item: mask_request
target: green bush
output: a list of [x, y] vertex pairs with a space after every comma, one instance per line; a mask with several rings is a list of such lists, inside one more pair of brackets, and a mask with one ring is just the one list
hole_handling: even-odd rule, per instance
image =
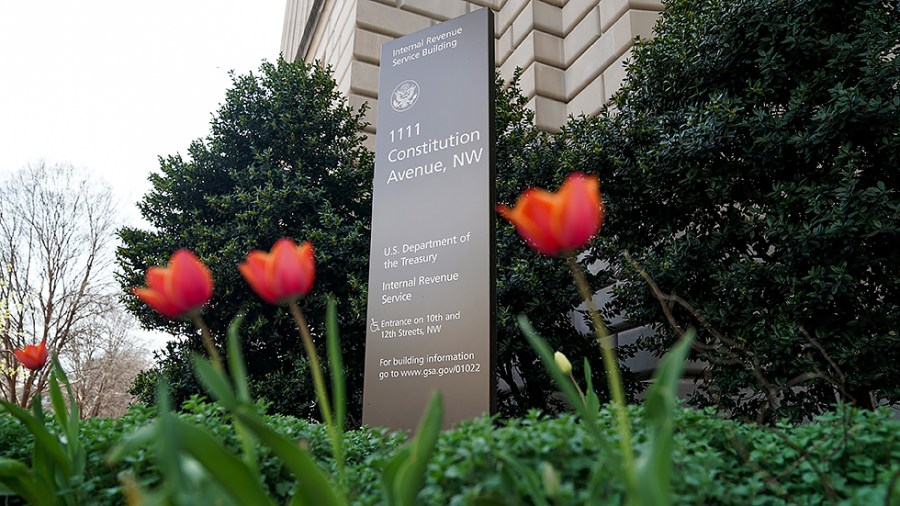
[[[218, 111], [212, 116], [210, 135], [191, 143], [185, 156], [178, 154], [160, 158], [159, 172], [150, 175], [151, 189], [137, 205], [152, 229], [126, 227], [118, 231], [123, 244], [117, 251], [121, 286], [127, 294], [134, 286], [143, 286], [147, 267], [164, 264], [175, 250], [187, 247], [199, 255], [212, 271], [216, 283], [214, 295], [203, 314], [216, 342], [224, 343], [225, 329], [237, 313], [245, 315], [242, 337], [252, 395], [274, 401], [279, 412], [315, 418], [316, 414], [307, 363], [294, 323], [289, 314], [263, 302], [242, 279], [236, 267], [252, 249], [268, 250], [281, 236], [314, 243], [316, 261], [316, 290], [302, 301], [315, 335], [324, 335], [324, 313], [329, 292], [343, 302], [339, 316], [341, 328], [350, 335], [365, 335], [365, 287], [368, 271], [373, 155], [362, 145], [363, 111], [354, 111], [341, 96], [329, 70], [305, 62], [288, 63], [281, 59], [274, 63], [262, 62], [258, 72], [232, 76], [232, 85]], [[144, 403], [153, 403], [160, 373], [167, 376], [176, 405], [202, 390], [191, 369], [190, 355], [202, 350], [200, 338], [189, 323], [165, 319], [134, 297], [126, 297], [126, 304], [146, 328], [162, 330], [187, 339], [171, 341], [158, 358], [158, 367], [139, 376], [132, 390]], [[351, 416], [358, 420], [361, 401], [364, 340], [355, 339], [344, 342], [344, 359], [347, 366]]]
[[[890, 419], [887, 410], [872, 412], [844, 407], [807, 425], [764, 427], [721, 419], [711, 412], [680, 408], [676, 416], [674, 503], [686, 505], [896, 504], [900, 497], [900, 484], [896, 484], [893, 499], [886, 499], [890, 481], [900, 476], [900, 421]], [[592, 498], [587, 495], [587, 482], [594, 462], [600, 460], [612, 475], [620, 460], [615, 444], [616, 432], [612, 413], [604, 408], [599, 419], [605, 420], [610, 444], [601, 452], [571, 415], [549, 418], [533, 412], [526, 417], [502, 421], [486, 418], [474, 420], [442, 434], [427, 473], [425, 487], [419, 497], [423, 504], [530, 504], [521, 481], [514, 478], [497, 457], [502, 452], [519, 459], [525, 466], [538, 470], [549, 464], [561, 478], [557, 493], [551, 502], [558, 505], [617, 504], [624, 487], [604, 479], [603, 493]], [[82, 422], [83, 443], [87, 452], [88, 472], [84, 485], [97, 505], [122, 504], [118, 473], [131, 472], [140, 484], [152, 486], [160, 479], [151, 448], [128, 457], [121, 466], [109, 467], [103, 458], [121, 437], [152, 421], [154, 410], [138, 405], [120, 419], [89, 419]], [[347, 461], [346, 475], [353, 504], [376, 505], [380, 502], [380, 469], [405, 439], [402, 434], [366, 428], [348, 432], [345, 440]], [[265, 417], [272, 428], [306, 446], [325, 467], [333, 466], [324, 426], [289, 416], [275, 415]], [[193, 398], [186, 403], [180, 417], [204, 428], [237, 452], [239, 443], [223, 408]], [[22, 428], [7, 415], [0, 415], [0, 456], [26, 459], [31, 442], [22, 435]], [[291, 494], [294, 484], [272, 455], [259, 446], [261, 467], [270, 493], [282, 502]], [[637, 442], [645, 440], [641, 408], [632, 407]]]
[[[573, 120], [559, 137], [561, 161], [599, 173], [609, 213], [594, 258], [610, 261], [610, 275], [622, 279], [612, 310], [625, 311], [634, 322], [654, 322], [661, 331], [650, 343], [657, 353], [667, 349], [673, 338], [656, 299], [621, 253], [626, 249], [666, 292], [689, 302], [726, 340], [702, 328], [698, 337], [709, 346], [702, 357], [711, 365], [695, 399], [742, 416], [800, 420], [826, 410], [837, 398], [871, 408], [874, 398], [900, 403], [900, 335], [900, 153], [900, 57], [900, 10], [896, 1], [792, 0], [669, 0], [652, 40], [636, 45], [628, 69], [628, 79], [614, 101], [615, 114]], [[685, 325], [699, 321], [675, 303], [675, 318]]]

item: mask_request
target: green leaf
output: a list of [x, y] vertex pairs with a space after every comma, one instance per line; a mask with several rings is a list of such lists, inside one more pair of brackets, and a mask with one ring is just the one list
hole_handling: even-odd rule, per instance
[[335, 423], [341, 434], [344, 428], [346, 407], [345, 380], [340, 341], [340, 333], [337, 321], [336, 303], [333, 297], [329, 297], [326, 318], [327, 352], [331, 373], [333, 408], [335, 412]]
[[49, 385], [50, 398], [54, 416], [61, 428], [66, 429], [68, 426], [68, 413], [63, 395], [59, 385], [57, 372], [60, 368], [58, 361], [54, 356], [53, 363], [53, 370], [51, 371]]
[[173, 427], [173, 421], [175, 417], [171, 411], [171, 400], [169, 396], [166, 379], [161, 376], [157, 389], [159, 412], [157, 419], [159, 427], [158, 433], [157, 456], [160, 468], [164, 477], [162, 495], [169, 497], [187, 497], [191, 494], [183, 472], [179, 455], [181, 439]]
[[386, 465], [382, 480], [386, 494], [386, 501], [389, 506], [411, 506], [417, 504], [416, 498], [424, 483], [426, 469], [435, 447], [440, 431], [443, 415], [443, 405], [440, 393], [435, 391], [419, 424], [415, 436], [404, 449], [398, 452]]
[[588, 423], [594, 425], [596, 422], [599, 412], [601, 403], [593, 385], [592, 378], [592, 371], [588, 359], [584, 358], [584, 374], [586, 387], [585, 398], [585, 413], [583, 415]]
[[[240, 315], [234, 318], [228, 329], [227, 338], [228, 362], [233, 382], [237, 390], [237, 400], [248, 404], [252, 402], [247, 382], [247, 375], [239, 338], [239, 329], [244, 317]], [[258, 473], [258, 467], [256, 462], [255, 439], [239, 421], [235, 421], [234, 426], [242, 446], [245, 464], [251, 469]]]
[[68, 422], [64, 426], [67, 434], [66, 449], [69, 460], [73, 467], [73, 473], [77, 476], [83, 475], [86, 463], [86, 454], [80, 438], [80, 413], [76, 398], [70, 383], [64, 370], [60, 364], [57, 357], [54, 357], [54, 368], [51, 377], [55, 375], [56, 379], [60, 384], [65, 386], [69, 401]]
[[52, 490], [39, 484], [32, 471], [24, 464], [16, 460], [0, 457], [0, 482], [11, 494], [0, 488], [0, 496], [16, 494], [26, 500], [28, 504], [37, 505], [52, 505], [56, 503]]
[[338, 480], [342, 485], [344, 481], [344, 452], [343, 448], [346, 401], [343, 363], [340, 342], [340, 335], [337, 320], [336, 302], [333, 297], [329, 296], [326, 314], [326, 342], [332, 388], [331, 397], [333, 402], [332, 407], [334, 411], [334, 427], [330, 428], [333, 450], [337, 468]]
[[249, 505], [259, 505], [274, 504], [260, 485], [261, 481], [260, 477], [242, 461], [226, 451], [224, 447], [207, 432], [172, 416], [171, 422], [173, 430], [179, 433], [182, 450], [202, 465], [210, 476], [228, 493], [240, 504]]
[[150, 447], [154, 441], [158, 440], [160, 427], [157, 419], [131, 433], [123, 438], [120, 443], [113, 447], [107, 455], [106, 460], [108, 464], [115, 464], [119, 463], [127, 456], [133, 454], [139, 450], [145, 448]]
[[304, 451], [293, 441], [272, 430], [260, 416], [249, 406], [237, 406], [231, 413], [253, 432], [260, 441], [271, 449], [298, 481], [298, 486], [292, 504], [299, 504], [311, 506], [345, 505], [346, 501], [334, 488], [326, 476], [309, 454]]
[[23, 423], [35, 439], [35, 459], [38, 460], [37, 454], [41, 453], [45, 455], [50, 459], [47, 463], [51, 462], [67, 477], [72, 476], [72, 469], [62, 445], [56, 437], [48, 431], [44, 424], [25, 410], [4, 400], [0, 400], [0, 405], [4, 408], [13, 416]]
[[647, 447], [637, 460], [638, 481], [643, 485], [639, 488], [641, 503], [646, 505], [665, 506], [672, 504], [672, 496], [671, 481], [673, 465], [672, 461], [674, 428], [674, 416], [677, 405], [677, 387], [682, 375], [685, 361], [695, 334], [692, 329], [663, 357], [657, 370], [645, 400], [645, 415], [649, 436]]
[[496, 454], [497, 458], [516, 474], [517, 479], [525, 489], [531, 499], [533, 504], [540, 506], [549, 506], [550, 504], [546, 498], [541, 485], [541, 480], [534, 471], [526, 467], [509, 455], [501, 451]]
[[232, 380], [237, 390], [237, 399], [243, 402], [251, 402], [247, 380], [247, 375], [243, 357], [240, 346], [239, 329], [243, 321], [243, 316], [239, 315], [234, 318], [229, 326], [227, 336], [228, 362]]
[[523, 334], [538, 355], [545, 369], [557, 385], [568, 401], [574, 408], [584, 422], [586, 427], [596, 440], [600, 441], [602, 437], [596, 423], [596, 414], [589, 413], [577, 390], [569, 377], [563, 373], [556, 365], [553, 355], [553, 351], [547, 344], [534, 330], [526, 316], [522, 315], [517, 318], [519, 326]]
[[209, 360], [199, 357], [194, 357], [194, 366], [197, 377], [208, 391], [212, 394], [214, 398], [220, 402], [228, 409], [233, 409], [238, 406], [239, 402], [235, 394], [224, 373], [215, 367]]

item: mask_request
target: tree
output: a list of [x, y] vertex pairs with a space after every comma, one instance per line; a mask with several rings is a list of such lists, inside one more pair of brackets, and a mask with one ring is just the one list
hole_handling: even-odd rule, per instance
[[75, 334], [76, 338], [69, 342], [63, 351], [65, 365], [69, 371], [68, 376], [82, 417], [118, 417], [125, 413], [133, 400], [129, 390], [138, 373], [150, 367], [149, 354], [136, 336], [136, 319], [126, 312], [115, 296], [108, 296], [103, 302], [107, 307], [82, 323]]
[[[608, 205], [606, 240], [593, 256], [610, 262], [609, 274], [622, 278], [614, 307], [637, 321], [651, 321], [661, 331], [651, 345], [660, 354], [673, 341], [668, 322], [635, 267], [641, 266], [668, 296], [666, 304], [680, 324], [708, 322], [701, 330], [700, 356], [708, 361], [707, 376], [694, 400], [719, 406], [738, 415], [801, 419], [824, 410], [837, 399], [871, 407], [874, 399], [900, 402], [896, 365], [900, 359], [900, 248], [900, 171], [900, 57], [900, 10], [895, 2], [818, 0], [724, 2], [717, 0], [671, 0], [657, 27], [654, 40], [636, 45], [624, 87], [614, 99], [614, 113], [571, 121], [563, 134], [570, 146], [567, 160], [593, 160], [602, 181]], [[637, 263], [632, 265], [620, 254], [625, 249]]]
[[114, 231], [115, 210], [109, 189], [89, 180], [86, 174], [66, 165], [48, 165], [43, 162], [28, 166], [14, 173], [0, 185], [0, 308], [2, 312], [0, 323], [0, 341], [4, 350], [0, 373], [0, 394], [11, 402], [26, 406], [33, 393], [45, 390], [50, 368], [26, 372], [17, 363], [11, 351], [45, 339], [49, 353], [59, 353], [75, 341], [85, 322], [105, 311], [102, 301], [113, 280], [107, 274], [112, 258], [109, 240]]
[[[283, 236], [314, 243], [317, 273], [315, 289], [303, 302], [314, 336], [323, 336], [327, 295], [333, 294], [340, 303], [339, 318], [351, 398], [358, 407], [361, 394], [373, 155], [363, 147], [362, 114], [349, 108], [326, 69], [301, 62], [292, 64], [280, 61], [261, 65], [257, 74], [234, 76], [226, 99], [212, 119], [210, 135], [190, 144], [187, 159], [178, 154], [160, 159], [160, 172], [150, 176], [153, 189], [138, 203], [141, 213], [154, 229], [122, 228], [119, 233], [124, 245], [117, 251], [123, 289], [143, 285], [146, 268], [164, 263], [176, 248], [189, 248], [199, 255], [212, 271], [217, 288], [204, 316], [218, 344], [222, 344], [229, 321], [240, 312], [244, 317], [240, 331], [253, 394], [270, 400], [278, 412], [306, 416], [316, 416], [299, 334], [286, 310], [263, 303], [241, 278], [236, 267], [251, 249], [267, 250]], [[200, 338], [187, 323], [164, 320], [134, 298], [127, 298], [128, 306], [145, 327], [167, 331], [187, 339], [170, 343], [157, 358], [158, 368], [138, 378], [134, 391], [142, 400], [152, 401], [157, 376], [167, 376], [177, 403], [201, 391], [191, 372], [190, 353], [201, 351]]]

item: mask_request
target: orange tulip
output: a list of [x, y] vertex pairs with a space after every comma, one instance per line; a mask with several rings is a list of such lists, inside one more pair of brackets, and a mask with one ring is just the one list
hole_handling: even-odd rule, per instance
[[48, 358], [48, 353], [46, 347], [46, 341], [44, 338], [39, 345], [27, 345], [22, 349], [17, 349], [13, 351], [16, 358], [23, 366], [31, 370], [37, 370], [44, 366]]
[[604, 217], [604, 209], [599, 190], [599, 179], [595, 176], [589, 176], [579, 173], [573, 173], [565, 181], [556, 194], [540, 189], [529, 189], [520, 196], [514, 208], [510, 208], [502, 204], [497, 206], [498, 212], [515, 225], [519, 233], [531, 247], [540, 253], [551, 256], [572, 254], [583, 247], [595, 235], [602, 225]]
[[210, 271], [196, 255], [187, 249], [181, 249], [172, 254], [167, 267], [150, 267], [146, 273], [147, 288], [135, 288], [132, 292], [159, 313], [171, 319], [179, 319], [193, 314], [209, 301], [213, 292], [213, 281]]
[[282, 238], [276, 242], [269, 253], [258, 250], [250, 251], [245, 262], [238, 266], [241, 273], [254, 291], [267, 302], [273, 304], [284, 304], [303, 297], [312, 289], [315, 276], [315, 267], [312, 244], [307, 241], [298, 247], [290, 238]]

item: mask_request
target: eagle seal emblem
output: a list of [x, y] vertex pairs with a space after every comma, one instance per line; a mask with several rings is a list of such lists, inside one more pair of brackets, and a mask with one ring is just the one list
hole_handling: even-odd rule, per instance
[[391, 105], [394, 110], [398, 112], [404, 112], [413, 106], [417, 101], [419, 94], [419, 84], [412, 80], [407, 80], [398, 84], [394, 89], [391, 96]]

